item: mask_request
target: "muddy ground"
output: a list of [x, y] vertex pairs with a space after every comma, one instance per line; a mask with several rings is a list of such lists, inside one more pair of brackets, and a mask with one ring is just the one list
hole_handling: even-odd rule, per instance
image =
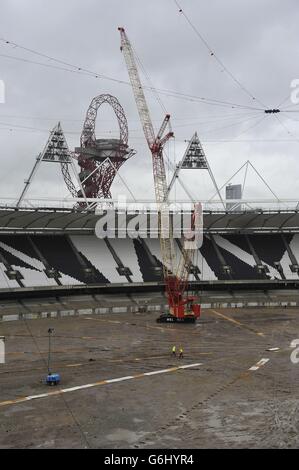
[[[290, 308], [236, 309], [204, 309], [200, 320], [194, 325], [169, 324], [161, 326], [155, 322], [156, 314], [131, 314], [95, 315], [0, 322], [0, 334], [6, 337], [6, 363], [0, 365], [0, 448], [252, 448], [295, 448], [299, 446], [299, 364], [291, 361], [291, 342], [299, 337], [299, 308]], [[47, 371], [48, 327], [54, 327], [51, 370], [61, 374], [62, 382], [58, 387], [50, 387], [42, 383]], [[184, 348], [184, 357], [180, 359], [171, 355], [172, 345]], [[67, 392], [35, 398], [36, 395], [51, 393], [63, 389]], [[108, 383], [104, 381], [130, 376], [125, 380]], [[144, 374], [161, 370], [165, 372], [149, 375]], [[85, 390], [79, 386], [94, 384]], [[191, 364], [190, 369], [177, 367]], [[269, 348], [280, 348], [269, 352]], [[71, 391], [66, 389], [80, 387]]]

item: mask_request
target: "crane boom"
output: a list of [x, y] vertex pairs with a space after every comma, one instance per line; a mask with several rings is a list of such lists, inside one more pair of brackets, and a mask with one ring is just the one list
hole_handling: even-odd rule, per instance
[[121, 49], [124, 55], [128, 71], [129, 76], [133, 90], [136, 102], [139, 115], [143, 129], [149, 147], [154, 144], [155, 138], [155, 134], [153, 126], [151, 120], [149, 111], [139, 76], [132, 48], [129, 40], [125, 32], [124, 28], [120, 27], [118, 29], [121, 35]]
[[136, 63], [131, 44], [125, 32], [124, 28], [120, 27], [119, 29], [121, 36], [121, 49], [124, 55], [138, 111], [146, 140], [149, 148], [152, 154], [155, 194], [158, 207], [160, 231], [161, 235], [160, 239], [164, 270], [164, 277], [173, 272], [174, 266], [174, 251], [172, 235], [168, 233], [170, 229], [169, 225], [167, 197], [167, 185], [166, 174], [163, 156], [163, 147], [167, 140], [174, 135], [170, 132], [163, 136], [169, 122], [170, 116], [166, 115], [156, 136], [141, 83]]
[[123, 52], [137, 107], [146, 140], [152, 155], [155, 195], [157, 204], [159, 225], [161, 251], [163, 264], [163, 270], [167, 296], [170, 310], [170, 318], [184, 320], [188, 317], [193, 320], [199, 316], [200, 308], [199, 304], [193, 304], [194, 298], [189, 297], [183, 298], [192, 262], [191, 250], [182, 249], [182, 254], [178, 267], [175, 266], [175, 254], [172, 228], [169, 222], [169, 216], [168, 189], [163, 154], [163, 148], [168, 139], [173, 137], [173, 133], [170, 129], [166, 134], [166, 130], [170, 123], [170, 115], [166, 114], [159, 130], [157, 134], [155, 134], [149, 111], [141, 83], [132, 47], [123, 27], [119, 27], [121, 38], [121, 51]]

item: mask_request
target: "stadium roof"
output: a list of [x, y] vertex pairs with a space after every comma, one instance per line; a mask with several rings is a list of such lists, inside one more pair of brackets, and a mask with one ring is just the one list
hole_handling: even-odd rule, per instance
[[[93, 212], [81, 211], [76, 211], [73, 209], [49, 208], [30, 209], [0, 207], [0, 232], [5, 232], [24, 233], [28, 232], [39, 233], [94, 233], [95, 225], [101, 216]], [[203, 222], [205, 232], [277, 232], [281, 231], [288, 232], [299, 232], [299, 212], [296, 210], [251, 210], [234, 212], [224, 211], [204, 211]], [[128, 217], [132, 218], [133, 214]]]

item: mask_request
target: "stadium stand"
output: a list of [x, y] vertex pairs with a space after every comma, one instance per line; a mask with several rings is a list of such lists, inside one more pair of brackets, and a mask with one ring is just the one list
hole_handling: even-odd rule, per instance
[[[0, 234], [0, 288], [61, 285], [153, 282], [161, 280], [162, 264], [159, 249], [159, 241], [155, 239], [115, 239], [105, 240], [97, 238], [94, 234], [81, 235], [55, 234], [21, 234]], [[204, 234], [204, 242], [195, 259], [193, 269], [193, 279], [208, 281], [219, 280], [298, 279], [299, 241], [299, 234], [259, 233], [245, 235], [220, 233], [222, 234]]]

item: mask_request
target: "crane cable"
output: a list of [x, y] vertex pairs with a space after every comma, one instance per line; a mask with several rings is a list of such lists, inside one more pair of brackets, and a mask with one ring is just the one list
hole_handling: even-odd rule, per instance
[[[147, 72], [145, 67], [142, 62], [132, 45], [131, 46], [132, 50], [135, 58], [136, 58], [136, 61], [141, 68], [142, 71], [148, 82], [159, 105], [164, 113], [167, 114], [167, 110], [161, 98], [158, 93], [156, 88], [153, 85], [153, 83], [148, 72]], [[174, 172], [172, 163], [167, 151], [166, 150], [164, 146], [163, 151], [163, 155], [165, 155], [166, 159], [166, 163], [168, 171], [168, 178], [171, 168]], [[169, 127], [170, 125], [170, 120], [168, 123]], [[173, 137], [174, 139], [175, 141], [175, 137]]]
[[161, 99], [157, 90], [153, 85], [153, 83], [146, 69], [137, 53], [136, 49], [131, 45], [131, 47], [133, 51], [134, 56], [142, 72], [146, 78], [150, 86], [150, 88], [152, 92], [158, 103], [164, 112], [166, 115], [167, 111], [165, 106]]

